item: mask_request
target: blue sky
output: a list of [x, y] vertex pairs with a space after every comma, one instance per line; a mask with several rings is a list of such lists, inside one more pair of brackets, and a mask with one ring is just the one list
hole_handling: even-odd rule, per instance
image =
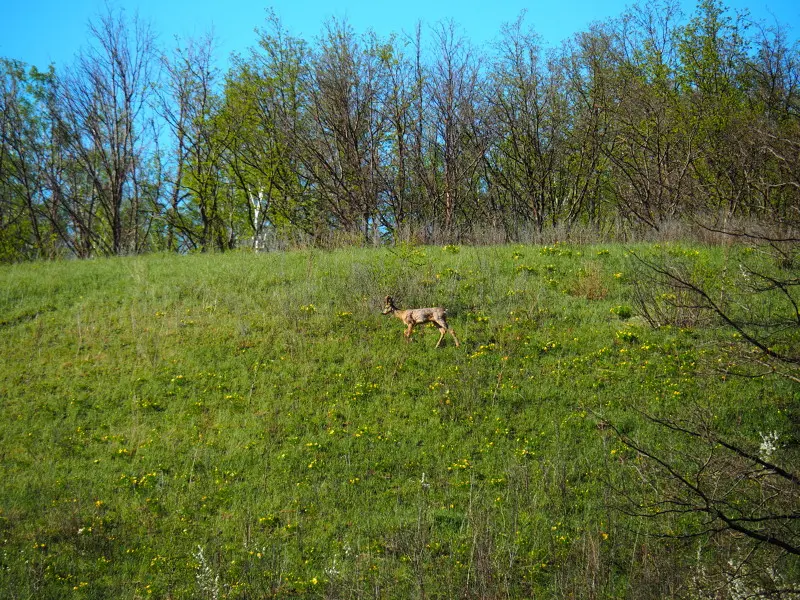
[[[310, 41], [319, 34], [325, 21], [332, 17], [347, 19], [358, 33], [372, 29], [381, 35], [413, 31], [417, 22], [421, 20], [424, 27], [452, 18], [468, 39], [477, 44], [488, 42], [497, 36], [503, 23], [514, 21], [522, 9], [528, 10], [527, 22], [542, 36], [545, 46], [554, 46], [574, 33], [584, 30], [591, 22], [619, 16], [631, 2], [622, 0], [406, 0], [340, 0], [277, 0], [273, 2], [225, 0], [141, 0], [137, 2], [116, 0], [109, 4], [149, 20], [162, 43], [167, 44], [176, 36], [199, 36], [213, 29], [218, 40], [222, 58], [233, 52], [243, 52], [257, 41], [254, 29], [264, 23], [266, 7], [271, 6], [291, 33]], [[17, 59], [44, 69], [51, 61], [58, 67], [68, 66], [87, 39], [87, 22], [105, 11], [107, 0], [34, 0], [33, 6], [17, 0], [7, 3], [0, 21], [0, 56]], [[791, 27], [793, 39], [800, 37], [800, 2], [793, 0], [728, 0], [723, 3], [732, 9], [748, 9], [753, 16], [774, 20]], [[681, 0], [685, 13], [692, 14], [695, 4], [694, 0]]]

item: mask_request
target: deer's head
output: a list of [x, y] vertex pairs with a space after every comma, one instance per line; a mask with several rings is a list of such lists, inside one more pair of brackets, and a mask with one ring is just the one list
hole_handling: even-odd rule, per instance
[[386, 296], [385, 301], [385, 305], [382, 314], [386, 315], [392, 313], [396, 308], [393, 300], [391, 296]]

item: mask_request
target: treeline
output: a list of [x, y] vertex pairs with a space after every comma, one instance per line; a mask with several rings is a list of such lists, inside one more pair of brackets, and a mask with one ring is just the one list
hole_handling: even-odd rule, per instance
[[550, 229], [653, 230], [684, 219], [736, 218], [781, 227], [797, 224], [800, 201], [800, 48], [779, 25], [769, 26], [732, 13], [718, 0], [702, 0], [689, 18], [668, 0], [636, 6], [616, 19], [596, 24], [555, 48], [546, 49], [522, 17], [502, 29], [493, 45], [478, 49], [450, 22], [385, 39], [356, 32], [345, 22], [330, 20], [313, 43], [294, 36], [270, 13], [255, 48], [232, 59], [228, 73], [218, 70], [213, 39], [195, 40], [170, 50], [158, 46], [154, 33], [142, 22], [112, 11], [90, 25], [91, 43], [67, 69], [42, 72], [13, 60], [0, 60], [0, 261], [67, 255], [82, 257], [162, 251], [209, 251], [303, 240], [323, 243], [338, 235], [355, 243], [416, 238], [426, 241], [464, 241], [487, 230], [507, 241]]

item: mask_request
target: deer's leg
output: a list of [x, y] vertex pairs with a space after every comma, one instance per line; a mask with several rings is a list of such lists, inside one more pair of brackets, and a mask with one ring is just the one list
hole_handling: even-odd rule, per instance
[[450, 327], [448, 331], [453, 338], [455, 342], [456, 347], [459, 347], [460, 345], [455, 333], [453, 329], [451, 328]]
[[413, 323], [409, 323], [406, 330], [404, 334], [408, 343], [411, 341], [411, 336], [414, 325]]
[[443, 319], [439, 320], [434, 320], [434, 323], [439, 330], [440, 333], [440, 337], [436, 345], [437, 348], [439, 348], [444, 337], [448, 331], [448, 327], [447, 322]]

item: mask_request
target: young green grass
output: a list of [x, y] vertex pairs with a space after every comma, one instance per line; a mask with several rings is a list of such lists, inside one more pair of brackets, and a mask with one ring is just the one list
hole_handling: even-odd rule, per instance
[[[793, 393], [788, 383], [772, 380], [738, 380], [705, 372], [700, 365], [720, 330], [651, 329], [631, 311], [629, 249], [616, 246], [556, 247], [399, 247], [394, 249], [142, 257], [7, 266], [0, 269], [0, 454], [4, 468], [0, 486], [0, 586], [11, 597], [387, 597], [648, 597], [635, 586], [666, 597], [678, 578], [666, 569], [692, 563], [694, 550], [675, 551], [656, 564], [634, 521], [614, 510], [613, 482], [629, 455], [598, 421], [599, 413], [646, 437], [659, 434], [630, 415], [630, 409], [679, 414], [683, 407], [713, 403], [721, 418], [752, 431], [790, 431], [791, 423], [781, 402]], [[412, 344], [405, 343], [402, 324], [379, 313], [387, 293], [404, 306], [444, 306], [463, 346], [435, 348], [437, 329], [416, 327]], [[694, 248], [710, 272], [720, 272], [729, 258], [716, 248]]]

